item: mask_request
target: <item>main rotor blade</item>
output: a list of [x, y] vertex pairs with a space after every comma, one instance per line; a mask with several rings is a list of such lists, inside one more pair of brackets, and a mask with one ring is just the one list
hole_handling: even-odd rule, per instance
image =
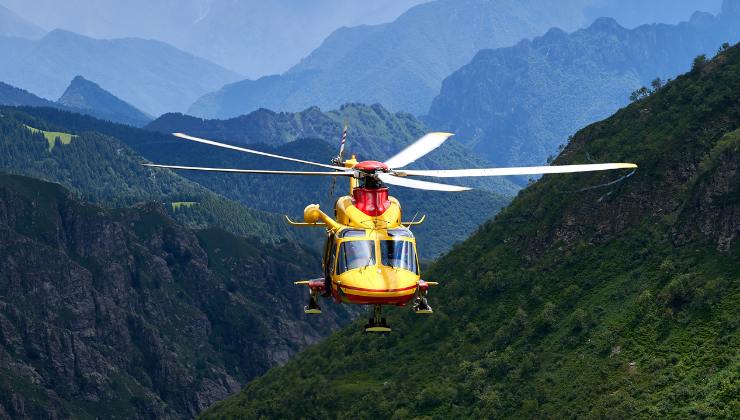
[[453, 135], [452, 133], [434, 132], [425, 135], [403, 150], [394, 156], [386, 160], [385, 164], [391, 168], [401, 168], [417, 160], [440, 146], [446, 140]]
[[173, 133], [174, 136], [188, 140], [223, 148], [264, 156], [285, 160], [301, 163], [333, 169], [343, 171], [347, 169], [343, 167], [319, 163], [283, 156], [240, 147], [192, 136], [182, 133]]
[[353, 176], [354, 172], [322, 172], [300, 171], [261, 170], [238, 169], [199, 167], [195, 167], [171, 165], [149, 164], [142, 164], [142, 166], [173, 169], [184, 170], [235, 173], [262, 174], [291, 175], [325, 176]]
[[410, 188], [435, 191], [456, 192], [471, 190], [471, 188], [446, 184], [436, 183], [411, 179], [398, 177], [390, 174], [380, 173], [378, 176], [380, 180], [387, 184], [395, 185]]
[[602, 164], [565, 165], [557, 166], [516, 167], [506, 168], [457, 169], [451, 170], [399, 170], [395, 173], [399, 176], [418, 176], [441, 177], [473, 177], [494, 176], [548, 174], [585, 172], [611, 170], [616, 169], [632, 169], [637, 168], [637, 165], [632, 163], [606, 163]]

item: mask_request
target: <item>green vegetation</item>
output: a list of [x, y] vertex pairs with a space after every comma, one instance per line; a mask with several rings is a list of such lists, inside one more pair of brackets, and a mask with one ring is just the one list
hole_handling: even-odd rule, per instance
[[53, 132], [41, 130], [26, 125], [26, 128], [33, 133], [41, 133], [46, 139], [48, 143], [48, 148], [50, 152], [53, 149], [58, 139], [63, 145], [67, 145], [71, 143], [73, 138], [78, 137], [68, 133], [58, 132]]
[[[2, 108], [3, 118], [0, 118], [0, 134], [4, 140], [0, 143], [0, 168], [4, 171], [61, 183], [74, 191], [83, 199], [109, 207], [122, 207], [149, 201], [162, 203], [183, 202], [200, 202], [200, 206], [175, 211], [175, 206], [167, 206], [173, 216], [190, 227], [199, 228], [217, 226], [239, 235], [250, 236], [260, 236], [268, 240], [277, 240], [281, 238], [295, 238], [294, 234], [285, 224], [280, 216], [266, 212], [247, 208], [212, 192], [203, 187], [176, 174], [166, 171], [156, 171], [140, 165], [146, 160], [118, 139], [93, 131], [80, 131], [73, 135], [74, 129], [51, 123], [40, 117], [35, 117], [13, 108]], [[65, 147], [52, 147], [58, 137]], [[100, 126], [120, 126], [100, 120]], [[88, 118], [63, 111], [64, 116]], [[45, 108], [38, 110], [49, 112], [60, 112]], [[150, 134], [145, 131], [132, 129], [144, 134]]]
[[[147, 131], [47, 108], [22, 108], [23, 112], [34, 116], [55, 127], [60, 126], [73, 133], [97, 132], [112, 137], [125, 144], [148, 160], [159, 163], [198, 166], [288, 170], [302, 168], [293, 163], [224, 150], [178, 139], [166, 133], [181, 131], [214, 139], [227, 139], [236, 143], [261, 141], [270, 145], [255, 143], [248, 147], [317, 162], [326, 162], [337, 153], [337, 144], [345, 118], [351, 125], [347, 153], [383, 158], [390, 156], [428, 131], [419, 120], [408, 114], [392, 114], [379, 105], [371, 106], [353, 104], [336, 111], [324, 113], [315, 108], [299, 113], [275, 113], [265, 110], [228, 121], [207, 121], [176, 114], [167, 114], [147, 127], [161, 132]], [[508, 180], [469, 179], [464, 182], [480, 189], [456, 195], [394, 188], [391, 193], [401, 201], [406, 217], [411, 218], [416, 214], [428, 214], [427, 221], [417, 230], [421, 256], [427, 259], [434, 258], [449, 249], [451, 245], [464, 239], [482, 223], [497, 213], [517, 190], [517, 186]], [[308, 203], [319, 203], [326, 210], [334, 204], [329, 195], [331, 180], [321, 177], [242, 176], [231, 174], [202, 173], [147, 169], [146, 174], [158, 180], [163, 177], [187, 178], [220, 195], [250, 208], [298, 217]], [[417, 168], [458, 168], [490, 165], [473, 157], [466, 149], [453, 141], [413, 165]], [[291, 233], [315, 242], [322, 239], [322, 232], [315, 230], [302, 230], [297, 232], [294, 228]], [[176, 216], [180, 219], [203, 210], [204, 206], [195, 206], [187, 212], [178, 211]], [[334, 198], [347, 192], [347, 182], [338, 180]], [[160, 201], [204, 201], [193, 197], [178, 196]], [[226, 223], [241, 221], [237, 216], [221, 221], [219, 225], [234, 232]], [[209, 217], [199, 214], [187, 222], [204, 222]], [[279, 229], [287, 229], [281, 219]], [[226, 214], [223, 207], [217, 214]]]
[[589, 157], [601, 161], [635, 161], [641, 166], [632, 176], [603, 187], [623, 174], [603, 173], [546, 176], [520, 193], [513, 203], [466, 241], [436, 262], [424, 277], [442, 284], [431, 292], [435, 314], [429, 317], [414, 316], [408, 309], [387, 310], [394, 332], [386, 337], [362, 334], [360, 321], [247, 385], [240, 394], [217, 404], [201, 416], [211, 418], [737, 418], [739, 413], [740, 373], [738, 317], [740, 302], [740, 239], [737, 231], [740, 197], [740, 45], [724, 51], [700, 68], [667, 84], [657, 92], [578, 132], [555, 164], [580, 163]]
[[84, 203], [62, 185], [0, 172], [0, 268], [0, 402], [1, 411], [9, 418], [190, 418], [211, 403], [234, 392], [241, 385], [353, 318], [348, 306], [327, 307], [322, 319], [308, 319], [300, 309], [305, 301], [305, 290], [294, 286], [291, 280], [318, 273], [317, 259], [291, 240], [267, 244], [255, 238], [238, 237], [215, 227], [193, 232], [170, 219], [160, 206], [151, 204], [112, 210]]
[[194, 202], [190, 201], [192, 202], [172, 202], [171, 205], [173, 211], [176, 211], [180, 209], [190, 208], [195, 205], [199, 204], [198, 202]]

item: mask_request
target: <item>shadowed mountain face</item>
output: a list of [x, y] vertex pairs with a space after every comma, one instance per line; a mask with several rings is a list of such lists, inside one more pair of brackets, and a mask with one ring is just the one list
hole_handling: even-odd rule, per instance
[[77, 76], [72, 81], [67, 89], [57, 102], [74, 111], [93, 116], [97, 118], [137, 126], [143, 126], [152, 121], [152, 118], [103, 89], [95, 83], [88, 80], [81, 76]]
[[192, 232], [175, 223], [155, 204], [120, 210], [107, 210], [81, 202], [61, 186], [28, 178], [1, 174], [0, 179], [0, 356], [0, 413], [11, 418], [187, 418], [237, 390], [244, 382], [274, 366], [286, 362], [296, 351], [312, 343], [349, 318], [343, 307], [330, 308], [320, 318], [308, 320], [301, 309], [306, 293], [291, 283], [313, 271], [312, 256], [293, 243], [269, 244], [237, 237], [216, 229]]
[[601, 18], [585, 29], [568, 34], [556, 28], [531, 41], [523, 41], [514, 47], [482, 51], [469, 63], [444, 80], [440, 95], [435, 99], [425, 120], [430, 125], [457, 133], [462, 142], [496, 164], [512, 166], [542, 164], [579, 128], [605, 117], [629, 102], [630, 93], [641, 86], [648, 86], [655, 77], [666, 79], [688, 70], [694, 57], [700, 54], [714, 54], [723, 42], [735, 43], [740, 39], [740, 13], [732, 8], [738, 1], [726, 0], [723, 12], [716, 16], [703, 13], [695, 13], [689, 21], [676, 25], [647, 25], [628, 30], [611, 19]]
[[388, 311], [388, 321], [395, 331], [387, 336], [362, 334], [360, 321], [247, 385], [239, 395], [219, 403], [203, 414], [203, 418], [285, 418], [300, 412], [312, 417], [431, 418], [735, 418], [737, 409], [740, 334], [736, 326], [740, 299], [740, 45], [695, 68], [653, 94], [578, 132], [555, 164], [583, 163], [592, 155], [611, 161], [633, 161], [641, 165], [635, 173], [614, 184], [615, 173], [548, 175], [520, 193], [508, 208], [434, 265], [424, 276], [441, 284], [430, 292], [435, 313], [427, 318], [406, 310]]
[[97, 40], [56, 29], [37, 41], [0, 36], [0, 56], [5, 58], [0, 69], [0, 80], [48, 99], [60, 98], [74, 76], [81, 75], [104, 86], [114, 95], [149, 114], [154, 115], [184, 109], [201, 95], [238, 78], [236, 74], [205, 60], [193, 56], [161, 42], [136, 39]]
[[[285, 111], [298, 111], [313, 105], [326, 109], [334, 109], [347, 102], [379, 103], [393, 111], [403, 111], [418, 115], [426, 113], [432, 100], [438, 93], [443, 79], [469, 61], [479, 49], [510, 46], [524, 38], [540, 35], [554, 26], [570, 31], [586, 25], [593, 20], [589, 15], [619, 2], [579, 0], [555, 1], [550, 0], [500, 1], [478, 0], [439, 0], [415, 6], [390, 24], [339, 28], [325, 40], [322, 45], [284, 74], [243, 81], [225, 86], [220, 90], [204, 96], [191, 106], [187, 113], [210, 118], [229, 118], [261, 108]], [[631, 2], [639, 17], [631, 22], [648, 23], [661, 21], [662, 13], [637, 2]], [[688, 1], [659, 0], [650, 6], [674, 7], [682, 10], [687, 8]]]

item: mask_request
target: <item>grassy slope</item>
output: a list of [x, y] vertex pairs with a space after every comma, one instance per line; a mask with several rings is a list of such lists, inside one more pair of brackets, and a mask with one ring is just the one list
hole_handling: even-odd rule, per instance
[[547, 176], [522, 192], [504, 212], [435, 264], [425, 277], [443, 284], [433, 292], [436, 311], [431, 318], [414, 317], [408, 310], [388, 310], [395, 333], [384, 337], [362, 335], [359, 322], [249, 384], [239, 395], [217, 404], [202, 417], [362, 418], [563, 417], [631, 418], [636, 417], [737, 417], [739, 384], [737, 309], [740, 305], [740, 247], [737, 240], [740, 174], [740, 48], [735, 47], [701, 68], [677, 79], [658, 93], [580, 131], [556, 163], [576, 163], [589, 157], [602, 161], [636, 161], [642, 166], [633, 176], [611, 186], [582, 190], [617, 178], [615, 174]]
[[37, 129], [33, 127], [27, 126], [25, 127], [33, 133], [41, 133], [47, 141], [49, 145], [49, 151], [51, 151], [55, 145], [58, 138], [63, 145], [69, 145], [75, 136], [69, 133], [57, 132], [46, 131]]

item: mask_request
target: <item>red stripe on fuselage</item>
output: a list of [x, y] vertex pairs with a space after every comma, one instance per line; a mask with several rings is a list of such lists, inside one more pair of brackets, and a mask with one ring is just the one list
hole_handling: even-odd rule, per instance
[[413, 294], [405, 296], [395, 297], [373, 297], [357, 295], [346, 293], [342, 296], [353, 303], [360, 304], [391, 304], [396, 305], [405, 303], [411, 300], [414, 296]]
[[418, 286], [417, 285], [413, 285], [408, 287], [403, 288], [391, 289], [370, 289], [344, 285], [340, 285], [337, 287], [343, 287], [341, 288], [368, 292], [396, 292], [409, 290], [414, 289]]

